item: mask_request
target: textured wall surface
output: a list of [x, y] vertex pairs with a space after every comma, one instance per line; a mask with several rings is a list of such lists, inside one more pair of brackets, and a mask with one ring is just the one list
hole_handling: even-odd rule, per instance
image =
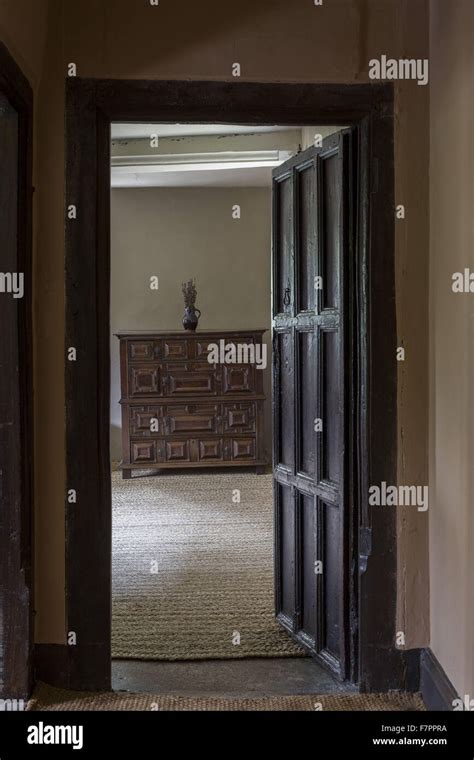
[[431, 647], [460, 695], [474, 694], [474, 611], [473, 597], [474, 551], [474, 294], [452, 292], [452, 274], [467, 269], [474, 273], [474, 192], [473, 187], [474, 161], [472, 124], [474, 120], [474, 4], [469, 0], [458, 0], [450, 4], [437, 0], [431, 4], [431, 66], [430, 241], [430, 492], [432, 504], [430, 518], [431, 638]]

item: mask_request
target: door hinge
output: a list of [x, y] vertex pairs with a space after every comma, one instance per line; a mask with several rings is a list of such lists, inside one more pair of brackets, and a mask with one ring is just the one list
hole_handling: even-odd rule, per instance
[[368, 558], [372, 551], [372, 532], [371, 528], [367, 527], [360, 528], [359, 537], [359, 570], [362, 574], [366, 571]]

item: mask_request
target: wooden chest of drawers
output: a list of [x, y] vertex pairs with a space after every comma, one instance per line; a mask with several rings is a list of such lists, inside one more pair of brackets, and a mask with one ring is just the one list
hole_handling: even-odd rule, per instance
[[130, 478], [133, 469], [163, 469], [243, 466], [256, 466], [261, 473], [265, 465], [263, 443], [263, 371], [253, 362], [251, 349], [240, 354], [241, 363], [226, 363], [222, 354], [216, 363], [209, 363], [208, 354], [213, 345], [261, 346], [264, 330], [249, 331], [155, 332], [119, 332], [120, 351], [122, 427], [122, 460], [120, 467], [124, 478]]

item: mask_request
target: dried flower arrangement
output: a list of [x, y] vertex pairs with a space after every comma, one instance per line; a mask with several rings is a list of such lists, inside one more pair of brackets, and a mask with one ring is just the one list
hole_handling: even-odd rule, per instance
[[197, 292], [194, 279], [191, 279], [186, 282], [182, 284], [182, 290], [184, 297], [184, 302], [186, 307], [194, 307], [196, 302]]

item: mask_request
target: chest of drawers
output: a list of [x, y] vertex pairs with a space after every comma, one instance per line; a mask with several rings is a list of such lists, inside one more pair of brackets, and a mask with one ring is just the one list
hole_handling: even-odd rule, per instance
[[251, 466], [262, 472], [265, 464], [263, 442], [263, 371], [253, 362], [251, 349], [237, 355], [242, 363], [225, 363], [222, 351], [216, 363], [209, 363], [208, 354], [214, 345], [261, 346], [264, 330], [245, 331], [155, 332], [119, 332], [120, 352], [122, 427], [122, 460], [120, 467], [124, 478], [130, 478], [133, 470]]

